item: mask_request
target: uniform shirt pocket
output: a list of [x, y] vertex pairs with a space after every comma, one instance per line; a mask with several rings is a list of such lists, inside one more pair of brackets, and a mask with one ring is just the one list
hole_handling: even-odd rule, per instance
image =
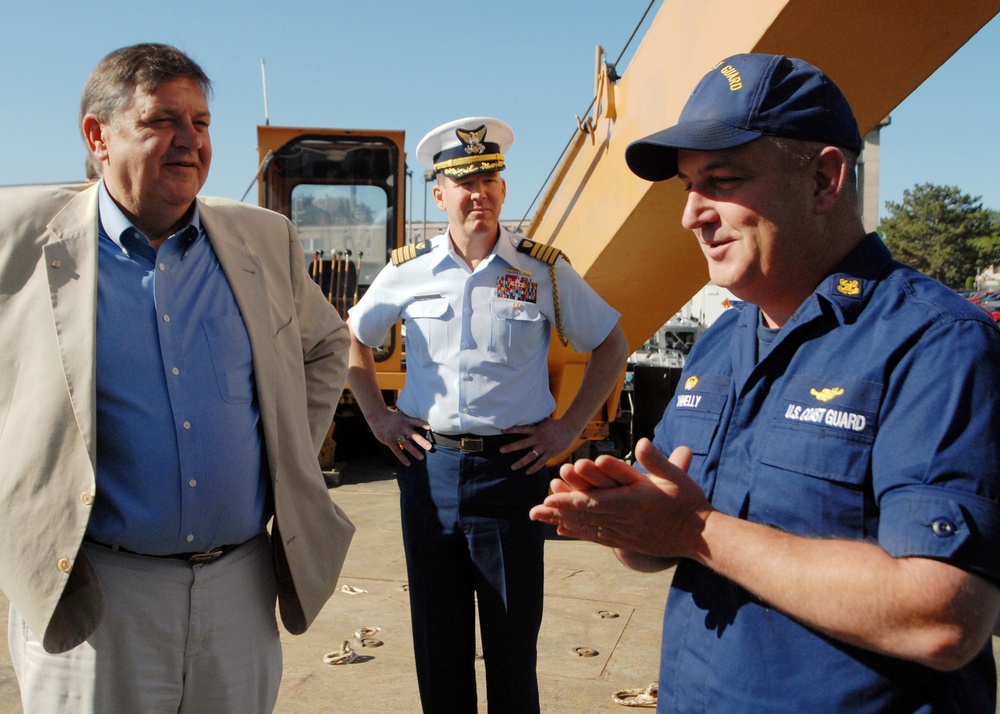
[[769, 464], [821, 478], [848, 483], [861, 483], [869, 473], [870, 454], [876, 431], [877, 410], [882, 390], [881, 385], [861, 380], [845, 380], [827, 384], [824, 379], [798, 376], [791, 379], [780, 400], [780, 411], [772, 416], [772, 427], [761, 460]]
[[688, 446], [696, 456], [706, 456], [719, 429], [722, 414], [727, 400], [731, 382], [730, 377], [723, 375], [685, 375], [684, 380], [678, 385], [666, 412], [667, 416], [657, 428], [657, 432], [664, 428], [667, 441], [674, 446]]
[[544, 331], [547, 327], [547, 322], [536, 304], [527, 302], [498, 298], [491, 300], [491, 320], [490, 353], [499, 362], [516, 362], [525, 360], [539, 349], [544, 343]]
[[791, 379], [778, 403], [779, 410], [771, 415], [770, 428], [758, 457], [764, 467], [758, 469], [754, 482], [753, 509], [765, 521], [798, 533], [825, 536], [860, 537], [866, 535], [866, 514], [870, 497], [867, 484], [871, 468], [872, 449], [877, 429], [877, 411], [883, 388], [878, 384], [856, 379], [830, 382], [824, 378], [798, 376]]
[[454, 313], [447, 298], [439, 295], [432, 296], [418, 296], [403, 309], [403, 316], [415, 329], [408, 325], [406, 335], [408, 352], [419, 354], [422, 349], [433, 360], [439, 362], [447, 358], [450, 349], [449, 326]]

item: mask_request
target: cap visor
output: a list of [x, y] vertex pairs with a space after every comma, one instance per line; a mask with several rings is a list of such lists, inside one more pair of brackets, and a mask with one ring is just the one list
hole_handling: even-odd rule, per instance
[[626, 148], [625, 157], [628, 166], [638, 177], [652, 181], [666, 180], [677, 175], [677, 150], [713, 151], [724, 150], [745, 144], [761, 136], [760, 132], [738, 128], [716, 122], [694, 121], [674, 126], [633, 142]]

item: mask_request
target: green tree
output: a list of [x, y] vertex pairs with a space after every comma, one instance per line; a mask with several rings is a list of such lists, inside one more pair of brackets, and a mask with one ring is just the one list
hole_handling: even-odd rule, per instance
[[989, 210], [988, 212], [991, 225], [991, 230], [990, 234], [979, 238], [972, 239], [972, 242], [979, 252], [980, 256], [980, 266], [996, 265], [1000, 263], [1000, 211], [994, 210]]
[[961, 193], [958, 187], [925, 183], [905, 191], [901, 203], [885, 202], [890, 215], [879, 222], [878, 231], [896, 258], [950, 286], [959, 288], [963, 286], [967, 277], [977, 274], [977, 269], [996, 260], [1000, 255], [1000, 240], [993, 212], [983, 208], [980, 198]]

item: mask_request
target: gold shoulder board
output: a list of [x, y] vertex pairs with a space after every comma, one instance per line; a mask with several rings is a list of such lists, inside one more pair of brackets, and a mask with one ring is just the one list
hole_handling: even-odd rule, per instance
[[522, 238], [517, 247], [517, 251], [527, 254], [549, 265], [554, 265], [558, 258], [561, 256], [569, 262], [568, 257], [558, 249], [556, 248], [532, 241], [526, 238]]
[[423, 240], [415, 244], [408, 244], [395, 249], [391, 253], [391, 261], [394, 267], [413, 259], [430, 251], [432, 246], [428, 241]]

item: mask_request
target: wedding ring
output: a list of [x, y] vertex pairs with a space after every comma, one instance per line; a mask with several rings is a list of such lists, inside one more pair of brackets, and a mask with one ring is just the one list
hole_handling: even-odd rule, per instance
[[540, 458], [540, 455], [536, 450], [532, 449], [530, 453], [535, 454], [533, 455], [537, 458], [536, 459]]

